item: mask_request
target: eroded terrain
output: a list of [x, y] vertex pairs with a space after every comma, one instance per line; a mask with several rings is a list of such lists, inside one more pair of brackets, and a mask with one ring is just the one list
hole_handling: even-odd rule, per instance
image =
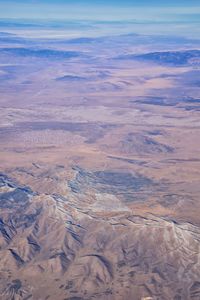
[[114, 300], [169, 299], [177, 300], [200, 299], [200, 222], [199, 218], [200, 204], [200, 154], [199, 150], [200, 142], [200, 98], [199, 81], [200, 46], [199, 41], [185, 38], [165, 38], [158, 36], [145, 36], [133, 34], [92, 38], [38, 38], [1, 32], [0, 37], [1, 45], [0, 54], [0, 199], [0, 292], [2, 300], [18, 299], [87, 300], [91, 299]]

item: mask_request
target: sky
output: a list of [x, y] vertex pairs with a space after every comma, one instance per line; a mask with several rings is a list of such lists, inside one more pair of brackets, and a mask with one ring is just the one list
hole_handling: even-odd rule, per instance
[[194, 19], [194, 16], [200, 16], [200, 0], [142, 0], [0, 0], [0, 18], [37, 19], [84, 19], [88, 20], [92, 19], [99, 20], [125, 20], [129, 19], [148, 20], [153, 20], [157, 21], [166, 20], [173, 20], [183, 18], [185, 21]]

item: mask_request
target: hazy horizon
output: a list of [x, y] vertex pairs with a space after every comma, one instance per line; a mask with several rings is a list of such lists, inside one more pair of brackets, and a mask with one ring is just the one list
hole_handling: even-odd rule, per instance
[[[180, 36], [199, 39], [200, 28], [199, 24], [200, 20], [200, 5], [198, 1], [168, 1], [167, 3], [156, 1], [149, 1], [145, 0], [139, 1], [115, 1], [111, 0], [107, 1], [92, 1], [88, 0], [66, 1], [62, 0], [42, 1], [15, 1], [0, 1], [0, 30], [5, 32], [18, 33], [25, 35], [37, 35], [33, 31], [34, 27], [40, 26], [41, 31], [36, 33], [42, 37], [49, 36], [50, 32], [55, 36], [82, 36], [99, 36], [134, 33], [138, 34]], [[76, 24], [68, 24], [71, 22], [76, 22]], [[55, 33], [55, 29], [60, 32]]]
[[25, 18], [29, 19], [33, 18], [40, 19], [61, 19], [65, 18], [95, 20], [126, 20], [130, 19], [145, 20], [143, 19], [156, 21], [161, 20], [173, 20], [179, 19], [185, 16], [190, 17], [200, 14], [200, 6], [199, 1], [191, 0], [193, 1], [169, 1], [161, 4], [159, 1], [131, 1], [127, 0], [123, 1], [91, 1], [89, 0], [85, 1], [81, 0], [75, 1], [65, 1], [61, 0], [57, 1], [54, 0], [50, 1], [16, 1], [0, 1], [0, 18]]

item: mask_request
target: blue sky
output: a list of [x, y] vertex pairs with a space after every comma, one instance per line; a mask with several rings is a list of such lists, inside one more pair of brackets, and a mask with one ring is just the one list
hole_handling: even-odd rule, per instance
[[0, 0], [0, 18], [27, 18], [66, 19], [88, 19], [111, 20], [138, 19], [153, 20], [157, 21], [158, 20], [178, 19], [182, 16], [187, 21], [194, 13], [197, 17], [200, 12], [200, 0], [170, 0], [166, 1], [162, 0], [98, 0], [32, 0]]
[[88, 4], [92, 5], [101, 4], [105, 5], [109, 4], [122, 6], [126, 5], [133, 6], [144, 6], [142, 5], [149, 6], [155, 5], [158, 6], [198, 6], [199, 4], [199, 0], [170, 0], [166, 1], [156, 0], [1, 0], [0, 3], [15, 3], [16, 5], [20, 3], [39, 4], [45, 3], [48, 4], [77, 4]]

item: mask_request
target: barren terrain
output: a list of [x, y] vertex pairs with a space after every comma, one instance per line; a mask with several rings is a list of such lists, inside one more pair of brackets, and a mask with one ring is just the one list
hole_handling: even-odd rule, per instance
[[200, 300], [200, 186], [199, 182], [200, 176], [200, 45], [199, 40], [131, 34], [90, 38], [39, 38], [1, 32], [0, 37], [0, 246], [0, 300], [44, 299], [55, 300], [148, 300]]

